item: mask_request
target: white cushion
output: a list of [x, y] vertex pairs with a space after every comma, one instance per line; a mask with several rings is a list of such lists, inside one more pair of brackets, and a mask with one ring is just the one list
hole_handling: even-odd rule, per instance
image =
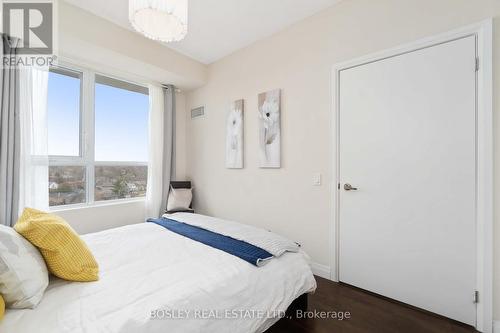
[[177, 189], [171, 188], [168, 198], [167, 207], [167, 211], [184, 210], [188, 210], [192, 200], [192, 189], [188, 189], [182, 188]]
[[40, 301], [49, 282], [48, 277], [48, 271], [43, 258], [38, 250], [29, 242], [12, 228], [6, 226], [0, 225], [0, 293], [4, 299], [8, 308], [24, 309], [25, 308], [34, 308]]

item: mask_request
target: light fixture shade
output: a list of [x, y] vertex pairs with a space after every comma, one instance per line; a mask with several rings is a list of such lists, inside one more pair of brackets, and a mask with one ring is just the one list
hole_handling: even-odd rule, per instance
[[151, 39], [165, 42], [180, 41], [187, 35], [188, 13], [188, 0], [129, 0], [129, 19], [134, 29]]

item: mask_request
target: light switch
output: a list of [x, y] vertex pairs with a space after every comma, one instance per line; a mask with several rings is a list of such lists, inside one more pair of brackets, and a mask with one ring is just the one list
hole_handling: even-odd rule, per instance
[[321, 173], [314, 173], [313, 176], [313, 186], [321, 186]]

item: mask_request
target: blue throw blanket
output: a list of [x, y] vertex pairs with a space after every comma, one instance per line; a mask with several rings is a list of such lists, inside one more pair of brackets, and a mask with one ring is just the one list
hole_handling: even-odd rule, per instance
[[194, 226], [166, 218], [160, 218], [158, 219], [148, 219], [147, 222], [151, 222], [159, 225], [173, 232], [225, 252], [240, 258], [256, 266], [260, 266], [264, 260], [270, 259], [274, 256], [268, 252], [260, 248], [246, 242], [239, 240]]

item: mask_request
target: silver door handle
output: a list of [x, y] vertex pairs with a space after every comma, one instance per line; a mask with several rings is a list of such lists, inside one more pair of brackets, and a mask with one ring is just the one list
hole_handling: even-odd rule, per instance
[[345, 184], [344, 185], [344, 190], [347, 191], [357, 191], [358, 189], [359, 188], [353, 187], [352, 186], [352, 185], [348, 183], [347, 183]]

